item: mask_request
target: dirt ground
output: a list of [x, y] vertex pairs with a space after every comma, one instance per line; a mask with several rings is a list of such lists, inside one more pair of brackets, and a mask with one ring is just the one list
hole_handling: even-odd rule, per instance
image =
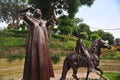
[[[51, 80], [59, 80], [61, 76], [61, 70], [55, 70], [55, 78], [51, 78]], [[93, 80], [98, 80], [99, 79], [99, 75], [95, 72], [91, 72], [93, 73], [90, 73], [89, 78]], [[79, 71], [77, 75], [80, 79], [81, 80], [81, 79], [85, 78], [86, 74], [86, 70], [84, 71]], [[76, 79], [73, 79], [72, 74], [72, 70], [71, 70], [67, 73], [66, 80], [74, 80]]]
[[[12, 75], [0, 76], [0, 80], [21, 80], [22, 78], [22, 74], [16, 74]], [[51, 80], [59, 80], [60, 79], [62, 70], [55, 70], [54, 69], [55, 77], [50, 79]], [[78, 74], [77, 75], [80, 79], [81, 80], [85, 80], [82, 78], [85, 78], [86, 74], [86, 70], [82, 69], [84, 70], [79, 70]], [[92, 74], [91, 72], [89, 76], [90, 80], [98, 80], [99, 79], [99, 75], [95, 72], [92, 72]], [[72, 70], [71, 70], [67, 73], [66, 80], [76, 80], [72, 78]]]
[[[11, 62], [11, 63], [3, 59], [1, 59], [0, 62], [0, 80], [21, 80], [22, 78], [23, 69], [24, 65], [24, 60], [17, 60], [13, 62]], [[111, 72], [116, 71], [114, 72], [118, 71], [119, 73], [120, 69], [120, 61], [116, 60], [103, 60], [105, 61], [101, 61], [100, 68], [101, 69], [105, 72], [108, 71], [113, 71]], [[62, 70], [62, 64], [57, 64], [53, 65], [55, 76], [56, 77], [49, 79], [52, 80], [59, 80], [61, 76]], [[80, 79], [80, 80], [84, 80], [86, 79], [82, 79], [85, 78], [87, 70], [85, 69], [87, 68], [80, 67], [77, 75]], [[89, 76], [90, 79], [88, 80], [97, 80], [99, 79], [99, 75], [95, 72], [91, 72]], [[66, 80], [76, 80], [72, 78], [72, 70], [71, 70], [67, 73]], [[112, 62], [112, 66], [111, 64]], [[103, 78], [102, 80], [104, 80]]]

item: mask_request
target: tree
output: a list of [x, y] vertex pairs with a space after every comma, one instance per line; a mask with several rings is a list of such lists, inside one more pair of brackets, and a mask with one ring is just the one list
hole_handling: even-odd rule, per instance
[[14, 26], [18, 26], [19, 21], [18, 18], [18, 10], [21, 9], [19, 8], [24, 6], [28, 3], [24, 2], [27, 0], [0, 0], [0, 22], [4, 22], [5, 21], [7, 23], [13, 23]]
[[60, 16], [57, 21], [58, 21], [58, 28], [60, 31], [62, 33], [66, 35], [68, 35], [69, 34], [70, 36], [73, 31], [73, 29], [75, 25], [74, 21], [75, 22], [73, 17], [72, 19], [65, 15], [62, 16]]
[[83, 19], [81, 18], [74, 18], [75, 20], [75, 24], [76, 26], [80, 24], [82, 21], [83, 23]]
[[72, 28], [68, 26], [64, 26], [59, 28], [60, 29], [60, 33], [65, 35], [69, 35], [69, 37], [72, 33]]
[[99, 30], [92, 32], [95, 33], [99, 35], [103, 40], [108, 40], [109, 42], [109, 44], [113, 44], [114, 43], [114, 39], [113, 35], [107, 32], [105, 32], [102, 30]]
[[[69, 27], [67, 26], [71, 27], [72, 31], [72, 35], [76, 36], [78, 33], [78, 28], [79, 30], [78, 24], [79, 24], [84, 20], [80, 18], [69, 18], [68, 16], [64, 15], [62, 16], [60, 16], [57, 21], [58, 21], [58, 28], [61, 29], [61, 28], [64, 29], [66, 29], [64, 27]], [[60, 30], [60, 31], [61, 31], [62, 30]], [[63, 27], [63, 28], [62, 28], [62, 27]]]
[[98, 38], [99, 38], [101, 37], [97, 34], [92, 34], [90, 37], [93, 41]]
[[83, 33], [83, 37], [84, 39], [88, 39], [88, 35], [87, 32], [81, 32]]
[[81, 23], [78, 27], [78, 32], [87, 32], [88, 36], [88, 39], [90, 39], [91, 31], [89, 25], [85, 24], [86, 23]]
[[37, 8], [40, 8], [43, 14], [43, 18], [48, 19], [51, 17], [52, 11], [52, 10], [55, 4], [57, 7], [57, 9], [59, 9], [58, 13], [62, 13], [61, 10], [63, 10], [67, 12], [69, 17], [72, 18], [73, 18], [78, 11], [78, 8], [83, 5], [91, 6], [94, 2], [96, 0], [29, 0], [29, 2], [28, 0], [29, 4], [33, 4], [36, 5]]
[[115, 45], [120, 46], [120, 38], [116, 38], [115, 41]]
[[109, 44], [114, 44], [114, 39], [113, 35], [107, 32], [106, 31], [102, 37], [103, 40], [108, 40], [109, 42]]
[[91, 32], [90, 29], [89, 25], [85, 24], [86, 23], [82, 23], [78, 26], [79, 28], [80, 33], [81, 32], [85, 32], [90, 33]]
[[58, 18], [58, 26], [68, 26], [73, 27], [74, 25], [74, 18], [72, 18], [72, 19], [65, 15], [61, 16]]
[[97, 34], [101, 37], [103, 37], [104, 33], [104, 31], [100, 29], [100, 30], [93, 31], [93, 33]]

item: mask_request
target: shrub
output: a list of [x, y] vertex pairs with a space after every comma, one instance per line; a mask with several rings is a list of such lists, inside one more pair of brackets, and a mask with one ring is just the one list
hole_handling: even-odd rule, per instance
[[92, 42], [87, 40], [84, 40], [84, 42], [87, 48], [90, 49], [91, 47]]
[[76, 43], [77, 39], [76, 37], [69, 37], [70, 42], [71, 41], [75, 41]]
[[110, 50], [106, 52], [108, 53], [108, 54], [104, 56], [105, 55], [101, 56], [100, 55], [100, 59], [107, 60], [120, 60], [120, 55], [119, 51]]
[[83, 39], [88, 39], [88, 35], [87, 32], [82, 32], [83, 34]]
[[64, 42], [68, 41], [68, 37], [63, 35], [52, 35], [53, 37], [60, 40]]
[[71, 35], [73, 30], [72, 29], [71, 27], [67, 26], [62, 26], [60, 29], [61, 34], [67, 35]]
[[120, 48], [117, 48], [117, 51], [120, 51]]
[[100, 37], [98, 34], [93, 34], [89, 37], [93, 39], [91, 40], [94, 40]]
[[2, 58], [3, 54], [2, 55], [2, 50], [0, 48], [0, 58]]
[[62, 48], [65, 50], [69, 51], [73, 51], [75, 49], [76, 43], [77, 42], [69, 41], [64, 43], [63, 42]]
[[11, 36], [18, 37], [27, 37], [28, 33], [28, 31], [24, 30], [0, 30], [0, 36], [5, 37], [13, 37]]
[[1, 45], [7, 47], [12, 47], [25, 46], [26, 44], [26, 38], [18, 37], [4, 37], [3, 40], [4, 40], [2, 44], [1, 42]]
[[0, 36], [2, 37], [6, 37], [4, 36], [10, 37], [14, 35], [14, 33], [13, 32], [9, 32], [9, 30], [0, 30]]
[[7, 60], [11, 62], [12, 61], [17, 59], [21, 59], [20, 60], [26, 57], [25, 56], [24, 54], [11, 54], [7, 56]]
[[51, 54], [51, 58], [54, 64], [55, 62], [55, 64], [58, 63], [61, 59], [61, 55], [58, 53], [53, 53], [55, 54]]
[[69, 55], [71, 53], [64, 52], [62, 52], [60, 53], [62, 57], [65, 57]]

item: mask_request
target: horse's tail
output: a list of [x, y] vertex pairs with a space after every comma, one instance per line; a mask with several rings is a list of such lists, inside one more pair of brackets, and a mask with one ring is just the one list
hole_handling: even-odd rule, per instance
[[63, 67], [62, 70], [62, 75], [60, 79], [61, 80], [65, 80], [67, 72], [70, 68], [70, 65], [68, 63], [68, 58], [66, 57], [64, 61]]
[[66, 57], [64, 61], [63, 68], [63, 70], [68, 69], [70, 66], [68, 62], [68, 57]]

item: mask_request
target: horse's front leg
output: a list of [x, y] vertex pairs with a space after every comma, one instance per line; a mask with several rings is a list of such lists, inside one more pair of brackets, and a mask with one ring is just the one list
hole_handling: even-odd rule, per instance
[[88, 80], [89, 73], [91, 72], [90, 68], [88, 66], [87, 73], [85, 80]]
[[84, 80], [88, 80], [89, 73], [93, 71], [94, 67], [94, 65], [92, 61], [90, 60], [88, 60], [87, 71], [86, 79]]
[[99, 80], [101, 80], [103, 75], [103, 71], [97, 67], [95, 67], [96, 70], [100, 72], [100, 76]]

